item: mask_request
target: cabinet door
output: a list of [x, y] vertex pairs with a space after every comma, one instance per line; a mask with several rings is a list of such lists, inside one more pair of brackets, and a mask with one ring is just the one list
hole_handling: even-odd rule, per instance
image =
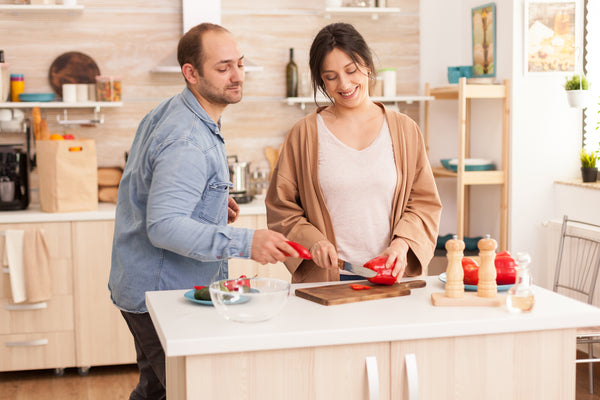
[[[167, 384], [168, 395], [178, 393], [181, 399], [186, 392], [188, 398], [193, 398], [201, 392], [205, 398], [278, 400], [283, 399], [305, 399], [328, 400], [332, 399], [361, 400], [369, 400], [369, 390], [366, 363], [367, 357], [373, 357], [377, 360], [379, 400], [390, 399], [389, 342], [379, 343], [317, 347], [196, 356], [189, 356], [186, 362], [176, 359], [167, 361], [167, 382], [178, 382], [180, 386], [171, 387]], [[170, 379], [169, 376], [181, 377], [184, 373], [187, 379]]]
[[132, 336], [124, 320], [116, 306], [112, 303], [107, 285], [110, 271], [114, 221], [86, 221], [84, 222], [73, 222], [73, 254], [75, 285], [74, 287], [76, 328], [77, 365], [83, 367], [95, 365], [105, 365], [129, 363], [135, 363], [136, 359], [135, 350]]
[[393, 399], [409, 399], [405, 354], [415, 354], [417, 364], [419, 400], [429, 400], [458, 399], [462, 400], [499, 399], [573, 399], [575, 392], [575, 329], [514, 333], [417, 340], [391, 343], [391, 393]]
[[[281, 279], [291, 283], [291, 275], [283, 263], [268, 264], [262, 265], [260, 263], [247, 259], [229, 259], [229, 276], [232, 278], [238, 277], [243, 274], [250, 277], [258, 276], [263, 277], [267, 277]], [[240, 216], [233, 226], [254, 229], [267, 229], [266, 215], [247, 215], [245, 216]]]

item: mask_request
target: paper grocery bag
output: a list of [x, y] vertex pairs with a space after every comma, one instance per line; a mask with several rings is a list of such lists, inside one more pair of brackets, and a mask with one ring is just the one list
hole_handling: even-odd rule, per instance
[[36, 142], [37, 152], [37, 165], [39, 177], [39, 186], [41, 210], [45, 212], [61, 212], [90, 211], [97, 210], [98, 204], [98, 190], [97, 161], [95, 141], [91, 139], [87, 140], [40, 140]]

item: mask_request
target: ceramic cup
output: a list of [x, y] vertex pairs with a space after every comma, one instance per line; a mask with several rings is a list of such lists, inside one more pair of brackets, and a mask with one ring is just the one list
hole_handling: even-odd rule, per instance
[[447, 67], [448, 82], [451, 84], [457, 84], [459, 79], [461, 76], [460, 67]]
[[62, 87], [62, 96], [63, 102], [73, 103], [77, 101], [77, 85], [75, 84], [63, 84]]
[[76, 96], [77, 102], [87, 102], [88, 100], [88, 85], [86, 84], [76, 84]]

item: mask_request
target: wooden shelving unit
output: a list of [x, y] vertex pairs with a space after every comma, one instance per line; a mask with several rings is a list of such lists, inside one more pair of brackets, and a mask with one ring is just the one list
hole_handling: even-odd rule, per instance
[[[458, 102], [458, 158], [457, 172], [450, 171], [440, 166], [432, 166], [434, 176], [442, 178], [455, 178], [457, 187], [457, 224], [456, 235], [461, 239], [468, 235], [469, 219], [469, 188], [473, 185], [501, 185], [499, 250], [506, 250], [508, 238], [508, 175], [509, 153], [509, 122], [510, 110], [509, 81], [505, 80], [502, 84], [467, 84], [466, 78], [461, 78], [457, 85], [435, 88], [431, 88], [427, 83], [425, 87], [425, 96], [434, 98], [436, 100], [453, 100]], [[470, 109], [471, 101], [478, 99], [502, 99], [502, 131], [501, 164], [500, 168], [492, 171], [465, 171], [465, 159], [470, 157]], [[424, 110], [424, 119], [423, 132], [428, 152], [430, 143], [430, 102], [426, 100]]]

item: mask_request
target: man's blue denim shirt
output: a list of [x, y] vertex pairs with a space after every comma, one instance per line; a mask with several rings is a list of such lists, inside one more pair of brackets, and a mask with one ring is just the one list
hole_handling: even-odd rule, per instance
[[181, 93], [164, 101], [149, 113], [139, 125], [119, 187], [109, 285], [112, 300], [121, 310], [137, 313], [146, 312], [145, 291], [191, 289], [195, 285], [206, 285], [214, 280], [227, 278], [227, 258], [249, 258], [254, 230], [227, 226], [228, 212], [228, 193], [231, 186], [223, 138], [218, 126], [208, 115], [188, 88]]

